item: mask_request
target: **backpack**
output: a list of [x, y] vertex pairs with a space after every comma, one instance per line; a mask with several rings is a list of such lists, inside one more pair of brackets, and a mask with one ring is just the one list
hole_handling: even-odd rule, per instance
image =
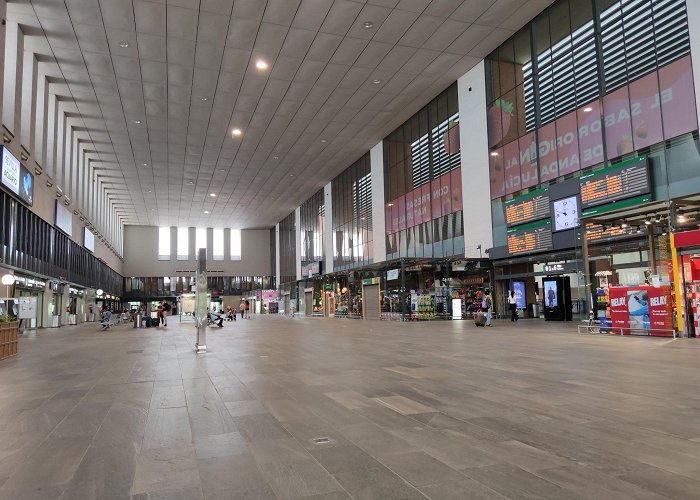
[[169, 303], [165, 303], [165, 305], [163, 307], [164, 311], [169, 312], [171, 311], [171, 305]]

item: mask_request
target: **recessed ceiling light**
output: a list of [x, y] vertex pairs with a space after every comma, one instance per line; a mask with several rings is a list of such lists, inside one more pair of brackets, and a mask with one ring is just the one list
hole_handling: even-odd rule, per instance
[[495, 151], [491, 152], [490, 155], [494, 157], [499, 156], [499, 153]]
[[191, 184], [189, 185], [193, 184], [193, 181], [188, 181], [188, 184]]
[[393, 207], [395, 205], [393, 203], [389, 203], [387, 204], [389, 207]]
[[129, 42], [125, 41], [121, 41], [120, 43], [119, 41], [119, 46], [123, 48], [128, 48], [130, 46]]
[[152, 193], [152, 190], [149, 190], [146, 192], [151, 193]]
[[290, 174], [290, 177], [294, 177], [294, 174]]
[[136, 124], [140, 124], [143, 122], [140, 120], [133, 120], [133, 123]]
[[155, 209], [151, 209], [151, 211], [155, 211]]
[[324, 139], [321, 139], [320, 141], [321, 143], [325, 143], [328, 141]]
[[265, 61], [261, 59], [258, 59], [256, 62], [256, 68], [262, 70], [267, 69], [269, 66], [269, 64]]
[[206, 211], [205, 209], [204, 214], [208, 214], [211, 212], [207, 210]]
[[232, 131], [232, 136], [236, 137], [240, 137], [242, 134], [242, 133], [241, 129], [237, 128], [234, 128]]
[[144, 166], [144, 167], [148, 166], [148, 163], [143, 163], [142, 166]]
[[591, 107], [585, 107], [582, 111], [587, 113], [593, 111], [593, 108]]
[[381, 80], [379, 79], [374, 79], [373, 81], [373, 85], [374, 84], [376, 85], [381, 83]]
[[200, 100], [203, 101], [208, 101], [208, 97], [200, 97]]
[[274, 155], [273, 158], [275, 160], [279, 160], [279, 156], [278, 155]]
[[212, 192], [211, 194], [210, 192], [210, 197], [216, 197], [217, 195], [217, 194]]
[[375, 24], [371, 21], [365, 21], [364, 23], [363, 21], [362, 27], [365, 29], [371, 29], [374, 25]]
[[220, 170], [219, 168], [219, 172], [225, 172], [225, 169], [221, 168]]

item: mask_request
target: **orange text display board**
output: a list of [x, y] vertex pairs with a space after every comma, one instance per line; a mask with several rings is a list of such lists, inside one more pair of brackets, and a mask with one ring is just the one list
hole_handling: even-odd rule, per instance
[[628, 334], [633, 333], [642, 334], [647, 333], [653, 336], [673, 336], [673, 324], [671, 290], [670, 286], [653, 287], [649, 286], [638, 286], [634, 287], [613, 287], [609, 288], [611, 325], [614, 333]]

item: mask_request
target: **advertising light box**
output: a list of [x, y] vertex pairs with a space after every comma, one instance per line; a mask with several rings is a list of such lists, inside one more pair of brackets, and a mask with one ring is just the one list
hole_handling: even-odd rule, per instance
[[92, 252], [96, 251], [95, 250], [95, 240], [94, 235], [88, 228], [84, 228], [84, 247], [88, 250]]
[[72, 235], [72, 212], [64, 207], [62, 205], [59, 200], [56, 200], [55, 205], [55, 225], [56, 227], [70, 236]]
[[34, 177], [32, 173], [5, 147], [2, 147], [2, 163], [1, 182], [3, 186], [19, 198], [21, 201], [30, 206], [33, 204], [33, 199]]

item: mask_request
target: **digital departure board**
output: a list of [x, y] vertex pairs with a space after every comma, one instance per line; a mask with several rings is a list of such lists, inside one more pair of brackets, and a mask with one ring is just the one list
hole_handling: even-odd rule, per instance
[[546, 190], [539, 190], [505, 202], [506, 225], [509, 227], [526, 223], [546, 218], [550, 216], [550, 199]]
[[580, 181], [581, 200], [583, 208], [605, 204], [645, 194], [650, 192], [649, 169], [647, 157], [642, 157], [589, 174], [581, 176]]
[[627, 228], [623, 228], [618, 226], [614, 227], [603, 227], [602, 225], [593, 223], [586, 223], [586, 237], [589, 242], [593, 242], [599, 240], [614, 238], [625, 236], [629, 236], [630, 232]]
[[518, 254], [549, 250], [552, 248], [552, 234], [549, 221], [535, 227], [530, 227], [525, 229], [515, 230], [507, 234], [507, 241], [509, 254]]

